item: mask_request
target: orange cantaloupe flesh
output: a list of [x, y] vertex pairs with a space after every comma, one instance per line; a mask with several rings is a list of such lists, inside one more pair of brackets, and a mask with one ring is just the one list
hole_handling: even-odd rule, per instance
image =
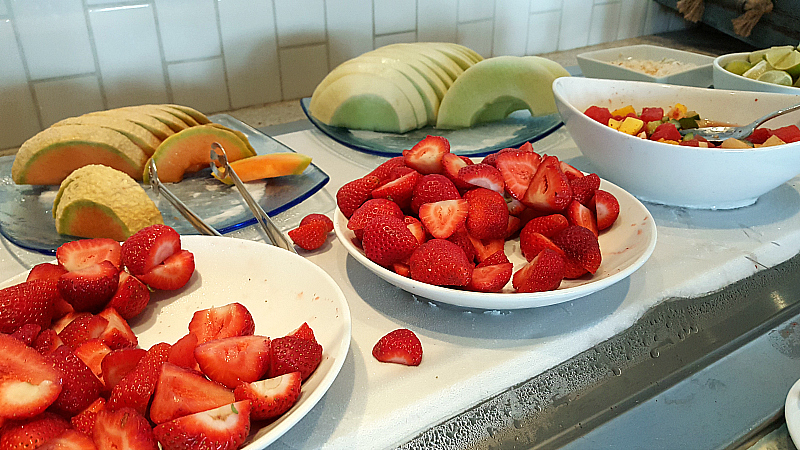
[[[152, 157], [156, 164], [159, 178], [162, 182], [178, 182], [183, 179], [184, 174], [196, 172], [209, 166], [212, 144], [216, 142], [224, 148], [229, 162], [255, 156], [254, 152], [235, 134], [227, 130], [207, 124], [191, 127], [180, 131], [165, 139], [156, 150]], [[150, 182], [145, 163], [144, 172], [139, 175], [146, 182]]]
[[[231, 168], [239, 177], [244, 182], [290, 175], [296, 175], [300, 174], [307, 168], [311, 161], [311, 157], [301, 154], [293, 152], [278, 153], [259, 155], [243, 159], [230, 163]], [[227, 184], [233, 184], [233, 181], [227, 177], [221, 181]]]

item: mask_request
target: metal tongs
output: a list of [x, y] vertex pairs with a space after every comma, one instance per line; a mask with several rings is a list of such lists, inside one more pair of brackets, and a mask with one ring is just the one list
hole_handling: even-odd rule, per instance
[[293, 253], [297, 253], [293, 245], [271, 220], [269, 216], [253, 198], [247, 190], [240, 178], [228, 163], [227, 156], [223, 147], [214, 141], [210, 152], [211, 160], [210, 166], [213, 173], [221, 180], [228, 178], [232, 180], [239, 192], [266, 233], [273, 245], [289, 251]]
[[749, 136], [758, 126], [771, 119], [790, 112], [800, 109], [800, 104], [799, 104], [775, 111], [766, 115], [747, 125], [741, 126], [725, 126], [698, 128], [680, 129], [681, 135], [692, 134], [695, 136], [699, 136], [711, 141], [722, 141], [729, 138], [740, 139]]
[[205, 221], [192, 211], [165, 186], [159, 179], [156, 165], [153, 159], [150, 159], [147, 166], [150, 186], [157, 195], [163, 195], [199, 232], [206, 235], [221, 236], [221, 233], [206, 223]]

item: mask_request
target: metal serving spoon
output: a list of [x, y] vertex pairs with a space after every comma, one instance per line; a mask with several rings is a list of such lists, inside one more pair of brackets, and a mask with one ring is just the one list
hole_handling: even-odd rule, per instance
[[226, 153], [222, 146], [214, 141], [210, 152], [211, 160], [210, 166], [213, 173], [222, 181], [226, 178], [230, 178], [273, 244], [274, 245], [294, 253], [297, 253], [293, 245], [271, 220], [269, 216], [253, 198], [247, 190], [240, 178], [232, 168], [228, 162]]
[[221, 236], [221, 233], [209, 225], [201, 218], [197, 214], [192, 211], [165, 186], [159, 179], [156, 165], [153, 159], [150, 159], [147, 166], [150, 186], [153, 191], [158, 195], [162, 195], [201, 233], [207, 235]]
[[699, 136], [712, 141], [722, 141], [729, 138], [740, 139], [750, 135], [758, 126], [771, 119], [790, 112], [800, 109], [800, 103], [768, 114], [747, 125], [735, 127], [731, 126], [710, 127], [683, 129], [680, 130], [681, 135], [692, 134], [695, 136]]

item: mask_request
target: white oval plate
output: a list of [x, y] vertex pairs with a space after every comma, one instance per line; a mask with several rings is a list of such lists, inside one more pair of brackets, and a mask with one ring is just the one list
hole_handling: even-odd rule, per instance
[[785, 419], [788, 431], [793, 442], [796, 446], [800, 447], [800, 380], [797, 380], [790, 389], [785, 400]]
[[[564, 280], [558, 290], [535, 293], [515, 293], [510, 281], [500, 293], [482, 293], [437, 286], [419, 282], [397, 274], [369, 260], [354, 242], [354, 233], [347, 228], [347, 218], [337, 209], [334, 222], [336, 235], [351, 255], [358, 261], [384, 280], [415, 295], [458, 306], [486, 309], [519, 309], [545, 306], [559, 303], [582, 297], [607, 287], [627, 277], [645, 263], [655, 248], [657, 231], [653, 217], [642, 203], [624, 190], [602, 179], [600, 188], [613, 194], [620, 202], [620, 216], [611, 228], [601, 233], [599, 239], [603, 260], [599, 269], [592, 277], [573, 280]], [[527, 262], [519, 249], [519, 238], [505, 242], [505, 251], [509, 259], [513, 263], [515, 272]]]
[[[323, 348], [323, 358], [315, 372], [303, 383], [300, 399], [289, 411], [276, 420], [253, 429], [248, 440], [242, 448], [246, 450], [262, 449], [279, 438], [309, 412], [330, 387], [343, 365], [351, 341], [351, 317], [346, 299], [340, 288], [326, 272], [304, 258], [273, 246], [257, 242], [224, 237], [194, 236], [182, 236], [182, 247], [194, 253], [196, 270], [186, 287], [174, 292], [155, 292], [146, 310], [129, 323], [139, 340], [139, 346], [146, 349], [159, 342], [174, 343], [188, 332], [188, 325], [194, 312], [200, 309], [237, 302], [246, 306], [256, 321], [256, 334], [272, 337], [284, 336], [306, 321], [313, 330], [316, 338]], [[23, 281], [28, 273], [23, 273], [3, 283], [3, 287]]]

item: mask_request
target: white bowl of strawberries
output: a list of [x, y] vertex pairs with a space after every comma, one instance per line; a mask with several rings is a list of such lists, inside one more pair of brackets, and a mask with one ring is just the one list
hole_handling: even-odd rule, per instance
[[517, 149], [504, 149], [478, 162], [450, 153], [447, 139], [429, 135], [401, 156], [390, 159], [365, 176], [345, 184], [337, 193], [338, 210], [334, 220], [334, 230], [350, 255], [383, 279], [416, 295], [460, 306], [489, 309], [511, 309], [544, 306], [584, 296], [615, 283], [631, 274], [648, 259], [655, 246], [656, 232], [653, 218], [641, 203], [625, 191], [593, 174], [585, 174], [553, 156], [538, 155], [529, 143]]

